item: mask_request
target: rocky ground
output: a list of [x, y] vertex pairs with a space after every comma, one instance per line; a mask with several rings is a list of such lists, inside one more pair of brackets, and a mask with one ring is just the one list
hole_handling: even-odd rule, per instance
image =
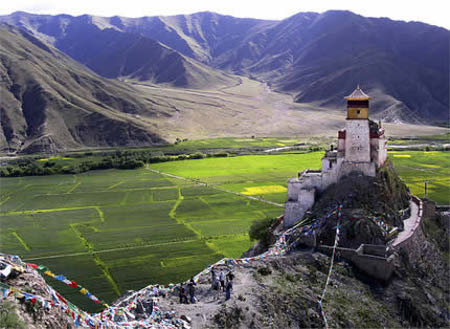
[[[377, 172], [377, 176], [373, 178], [354, 173], [341, 179], [337, 184], [333, 184], [319, 195], [308, 217], [315, 218], [320, 218], [324, 216], [338, 204], [345, 204], [342, 215], [340, 247], [357, 248], [363, 243], [372, 244], [386, 244], [388, 231], [395, 227], [403, 229], [403, 220], [410, 215], [402, 210], [408, 209], [409, 203], [409, 192], [403, 181], [398, 176], [389, 159], [382, 168]], [[337, 216], [332, 216], [319, 231], [319, 240], [321, 244], [330, 245], [334, 244]]]
[[[5, 312], [0, 313], [8, 313], [8, 315], [4, 314], [0, 315], [0, 328], [15, 329], [44, 329], [48, 328], [57, 329], [69, 329], [76, 328], [71, 319], [57, 307], [43, 307], [38, 303], [34, 303], [30, 300], [27, 301], [23, 298], [16, 298], [11, 295], [8, 299], [0, 301], [0, 309]], [[28, 270], [14, 278], [3, 281], [8, 285], [24, 292], [43, 297], [47, 300], [52, 300], [51, 295], [47, 289], [47, 285], [44, 279], [35, 270]]]
[[[177, 296], [170, 296], [160, 300], [161, 307], [191, 318], [192, 328], [323, 328], [324, 324], [318, 303], [329, 270], [330, 258], [310, 250], [299, 250], [287, 256], [256, 262], [235, 268], [234, 290], [230, 301], [225, 301], [223, 293], [211, 290], [209, 280], [201, 281], [197, 290], [198, 303], [189, 305], [179, 304]], [[398, 262], [395, 276], [387, 283], [379, 282], [366, 276], [344, 260], [335, 263], [331, 282], [324, 301], [324, 307], [329, 327], [364, 328], [426, 327], [431, 328], [448, 327], [450, 318], [449, 310], [448, 265], [442, 258], [442, 254], [433, 243], [426, 241], [420, 261], [413, 265], [405, 256]]]

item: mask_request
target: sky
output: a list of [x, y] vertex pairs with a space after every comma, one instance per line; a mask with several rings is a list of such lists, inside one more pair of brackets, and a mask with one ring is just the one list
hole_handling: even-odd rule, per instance
[[320, 13], [329, 10], [348, 10], [364, 16], [373, 17], [388, 17], [395, 20], [412, 21], [417, 21], [440, 26], [450, 29], [450, 18], [448, 14], [450, 6], [450, 1], [445, 0], [314, 0], [209, 0], [0, 0], [0, 15], [5, 15], [17, 11], [23, 11], [40, 14], [64, 14], [78, 15], [87, 14], [103, 16], [118, 16], [132, 17], [186, 14], [202, 11], [210, 11], [231, 16], [281, 20], [299, 12], [311, 11]]

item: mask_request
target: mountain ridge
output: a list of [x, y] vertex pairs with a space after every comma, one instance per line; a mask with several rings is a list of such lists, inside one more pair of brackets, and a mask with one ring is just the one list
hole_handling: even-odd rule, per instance
[[132, 87], [116, 81], [103, 79], [49, 45], [43, 43], [20, 29], [4, 24], [0, 26], [0, 89], [2, 96], [0, 100], [1, 121], [0, 142], [1, 151], [28, 152], [53, 151], [70, 148], [77, 148], [89, 146], [150, 145], [166, 142], [156, 133], [154, 124], [137, 117], [153, 117], [170, 115], [165, 106], [144, 98]]
[[[208, 12], [203, 12], [187, 15], [142, 17], [138, 18], [58, 15], [34, 15], [19, 13], [0, 17], [0, 21], [4, 21], [29, 30], [42, 39], [50, 40], [57, 47], [70, 55], [77, 52], [72, 48], [76, 42], [64, 43], [75, 21], [97, 29], [99, 45], [106, 34], [113, 34], [117, 36], [114, 40], [131, 39], [141, 40], [141, 47], [122, 46], [103, 50], [110, 56], [122, 57], [129, 51], [136, 55], [118, 64], [105, 59], [106, 55], [93, 64], [96, 52], [85, 46], [78, 48], [86, 52], [86, 58], [79, 60], [101, 75], [109, 77], [123, 77], [159, 83], [167, 83], [177, 87], [203, 88], [222, 83], [229, 83], [227, 74], [240, 74], [268, 83], [274, 90], [289, 93], [296, 102], [335, 108], [343, 106], [343, 97], [359, 82], [368, 93], [377, 96], [372, 105], [373, 112], [379, 118], [393, 122], [431, 123], [449, 121], [448, 78], [448, 30], [424, 23], [396, 21], [386, 18], [369, 18], [346, 11], [327, 11], [323, 13], [298, 13], [280, 21], [240, 18]], [[138, 64], [142, 58], [142, 49], [148, 49], [147, 53], [174, 51], [166, 61], [151, 61], [155, 65]], [[76, 37], [75, 41], [86, 44], [86, 37]], [[155, 44], [167, 47], [165, 51]], [[165, 71], [168, 66], [171, 73]]]
[[49, 43], [98, 74], [107, 78], [126, 78], [153, 83], [164, 84], [185, 88], [197, 88], [201, 89], [216, 86], [228, 85], [237, 79], [228, 74], [203, 65], [195, 60], [186, 56], [155, 40], [143, 35], [119, 30], [103, 18], [87, 15], [76, 16], [64, 15], [53, 16], [47, 15], [42, 16], [20, 13], [2, 21], [18, 27]]

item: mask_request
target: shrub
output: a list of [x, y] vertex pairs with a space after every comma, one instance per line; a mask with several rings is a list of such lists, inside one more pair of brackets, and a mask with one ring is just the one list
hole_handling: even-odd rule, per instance
[[5, 328], [16, 329], [26, 328], [26, 326], [24, 322], [19, 318], [12, 303], [8, 301], [0, 303], [0, 328]]
[[272, 272], [270, 268], [268, 267], [262, 267], [257, 269], [258, 273], [262, 275], [262, 276], [266, 276], [271, 274]]
[[189, 155], [189, 159], [202, 159], [206, 157], [205, 154], [198, 152], [197, 153]]
[[275, 242], [275, 237], [271, 229], [272, 225], [278, 220], [275, 218], [266, 218], [260, 220], [254, 221], [249, 231], [249, 236], [251, 240], [257, 240], [266, 248]]
[[229, 155], [228, 153], [224, 152], [220, 152], [212, 154], [213, 157], [228, 157]]

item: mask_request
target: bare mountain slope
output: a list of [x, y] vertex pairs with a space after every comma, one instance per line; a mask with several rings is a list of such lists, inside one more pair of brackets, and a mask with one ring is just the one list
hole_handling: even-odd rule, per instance
[[148, 119], [166, 114], [166, 107], [142, 97], [135, 89], [127, 85], [100, 78], [63, 54], [27, 33], [3, 24], [0, 28], [0, 109], [1, 119], [0, 144], [1, 150], [28, 152], [39, 151], [50, 151], [89, 146], [144, 145], [164, 142]]
[[8, 23], [17, 26], [52, 44], [57, 48], [104, 77], [111, 78], [125, 77], [142, 81], [167, 84], [178, 87], [191, 88], [209, 88], [215, 86], [225, 86], [236, 83], [237, 79], [231, 75], [202, 64], [152, 39], [153, 33], [145, 34], [128, 32], [128, 29], [120, 29], [114, 25], [114, 18], [106, 18], [86, 15], [75, 17], [64, 15], [53, 16], [45, 15], [32, 15], [18, 12], [2, 20]]
[[103, 75], [109, 77], [125, 76], [160, 83], [170, 83], [177, 86], [199, 88], [229, 82], [229, 78], [212, 69], [193, 60], [188, 57], [213, 67], [265, 81], [277, 90], [292, 94], [297, 103], [311, 103], [332, 108], [342, 106], [345, 94], [359, 82], [368, 93], [377, 96], [372, 108], [377, 117], [394, 122], [407, 122], [424, 123], [447, 122], [449, 118], [449, 43], [448, 30], [422, 23], [395, 21], [384, 18], [368, 18], [345, 11], [330, 11], [323, 13], [300, 13], [280, 21], [272, 21], [238, 18], [207, 12], [185, 15], [133, 18], [60, 15], [56, 16], [34, 15], [20, 12], [1, 17], [0, 20], [29, 30], [37, 37], [50, 41], [61, 50]]

